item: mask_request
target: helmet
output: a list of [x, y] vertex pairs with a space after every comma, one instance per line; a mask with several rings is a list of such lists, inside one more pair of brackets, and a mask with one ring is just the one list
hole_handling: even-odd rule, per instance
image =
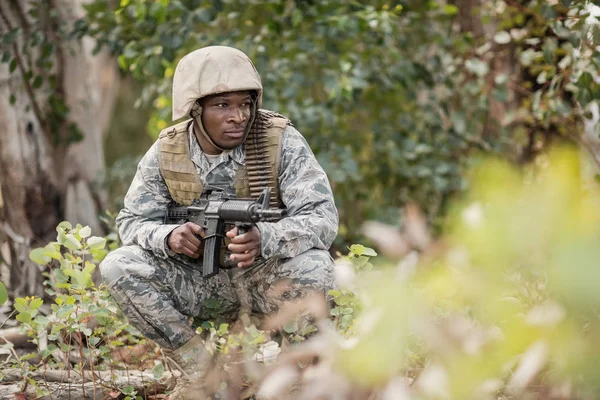
[[179, 62], [174, 73], [173, 84], [172, 119], [176, 120], [189, 115], [197, 100], [208, 95], [235, 91], [252, 90], [257, 92], [256, 109], [260, 108], [262, 104], [262, 85], [260, 77], [250, 58], [241, 51], [227, 46], [210, 46], [193, 51], [182, 58]]

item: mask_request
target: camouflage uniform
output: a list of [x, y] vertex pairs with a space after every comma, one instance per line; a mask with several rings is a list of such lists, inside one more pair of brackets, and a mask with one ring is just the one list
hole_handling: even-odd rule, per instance
[[[261, 222], [257, 224], [261, 238], [261, 257], [251, 267], [220, 270], [219, 274], [207, 279], [201, 277], [201, 266], [191, 267], [182, 256], [176, 255], [167, 247], [167, 236], [178, 225], [164, 225], [162, 221], [171, 197], [160, 171], [158, 145], [154, 144], [139, 163], [137, 172], [125, 198], [125, 207], [117, 217], [120, 236], [124, 246], [110, 253], [100, 265], [102, 275], [110, 291], [131, 323], [147, 337], [168, 348], [179, 348], [196, 334], [188, 322], [190, 317], [209, 318], [205, 302], [210, 299], [217, 300], [222, 314], [234, 316], [242, 307], [257, 313], [268, 313], [276, 310], [280, 302], [299, 296], [307, 289], [328, 290], [334, 287], [333, 262], [327, 250], [337, 234], [338, 216], [328, 179], [302, 135], [294, 127], [288, 126], [283, 133], [283, 148], [279, 179], [281, 198], [287, 210], [287, 217], [278, 222]], [[191, 129], [189, 133], [190, 156], [205, 187], [215, 186], [234, 194], [233, 181], [239, 168], [245, 164], [244, 145], [222, 153], [212, 164], [202, 151]], [[281, 292], [274, 283], [285, 280], [291, 284]]]

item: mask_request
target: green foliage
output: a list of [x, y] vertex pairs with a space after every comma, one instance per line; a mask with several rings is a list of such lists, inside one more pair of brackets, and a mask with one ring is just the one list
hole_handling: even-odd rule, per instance
[[[153, 135], [170, 124], [171, 80], [176, 62], [185, 54], [202, 46], [218, 44], [236, 46], [251, 56], [262, 75], [265, 92], [264, 106], [288, 114], [307, 138], [330, 177], [340, 212], [340, 236], [347, 244], [359, 237], [358, 227], [365, 219], [400, 220], [395, 210], [408, 202], [418, 203], [430, 218], [444, 210], [448, 197], [466, 188], [465, 168], [478, 161], [468, 157], [475, 151], [504, 152], [512, 158], [518, 153], [526, 160], [536, 151], [529, 138], [557, 134], [576, 135], [582, 107], [598, 98], [598, 56], [593, 42], [599, 37], [597, 24], [589, 24], [585, 1], [547, 3], [530, 1], [515, 6], [501, 1], [485, 2], [480, 11], [482, 23], [495, 22], [498, 31], [490, 37], [477, 37], [475, 32], [455, 32], [460, 12], [454, 4], [441, 7], [434, 2], [374, 2], [287, 1], [257, 2], [245, 0], [229, 1], [123, 1], [116, 5], [106, 0], [97, 0], [87, 5], [86, 32], [117, 54], [121, 68], [146, 83], [138, 104], [153, 104], [156, 110], [148, 125]], [[497, 59], [505, 59], [507, 63], [520, 62], [526, 73], [522, 79], [511, 75], [511, 66], [495, 67]], [[515, 61], [506, 55], [514, 50]]]
[[484, 164], [473, 173], [473, 188], [464, 199], [453, 207], [445, 235], [432, 253], [422, 256], [413, 273], [407, 273], [400, 262], [361, 277], [364, 310], [355, 324], [353, 341], [338, 350], [336, 368], [362, 387], [379, 387], [399, 375], [409, 374], [416, 367], [422, 369], [413, 388], [418, 398], [433, 399], [442, 394], [452, 399], [493, 398], [502, 392], [510, 398], [530, 398], [569, 382], [574, 385], [565, 398], [596, 398], [598, 394], [598, 356], [595, 343], [599, 298], [594, 282], [598, 280], [598, 248], [595, 244], [600, 236], [600, 192], [597, 187], [584, 192], [581, 187], [579, 154], [563, 151], [551, 155], [546, 162], [523, 173], [497, 161]]
[[[81, 369], [92, 368], [99, 359], [105, 362], [103, 369], [112, 364], [112, 352], [119, 347], [125, 345], [121, 338], [134, 343], [139, 342], [140, 337], [138, 333], [118, 316], [118, 308], [104, 287], [96, 288], [92, 280], [92, 275], [97, 263], [103, 259], [108, 251], [106, 247], [111, 241], [101, 237], [92, 236], [90, 228], [79, 224], [73, 226], [67, 220], [57, 225], [57, 239], [44, 247], [33, 249], [30, 253], [30, 260], [49, 268], [44, 274], [47, 294], [54, 300], [50, 303], [45, 303], [43, 299], [36, 297], [15, 298], [14, 305], [17, 320], [23, 330], [27, 332], [31, 342], [37, 346], [37, 350], [25, 357], [15, 356], [11, 366], [21, 369], [24, 379], [35, 386], [35, 382], [27, 378], [32, 372], [42, 368], [72, 369], [69, 355], [75, 350], [82, 358], [77, 367]], [[132, 399], [141, 398], [130, 388], [124, 388], [120, 391]], [[43, 365], [30, 365], [27, 360], [38, 356], [42, 359]], [[41, 312], [44, 306], [50, 308]], [[49, 394], [38, 387], [45, 395]], [[90, 325], [92, 320], [98, 323]]]
[[8, 294], [5, 286], [1, 281], [0, 283], [0, 305], [5, 303], [6, 302], [8, 298]]
[[[229, 2], [171, 1], [157, 2], [135, 1], [121, 2], [111, 13], [108, 2], [100, 0], [88, 5], [89, 34], [118, 54], [121, 67], [146, 83], [141, 102], [154, 101], [156, 112], [150, 123], [150, 130], [155, 134], [170, 122], [170, 82], [176, 62], [187, 52], [209, 44], [235, 45], [248, 53], [262, 74], [265, 90], [265, 106], [286, 113], [306, 136], [330, 176], [341, 212], [341, 234], [350, 240], [357, 235], [357, 226], [366, 218], [387, 218], [391, 207], [400, 205], [410, 199], [419, 200], [435, 213], [445, 197], [463, 186], [458, 156], [471, 145], [459, 135], [449, 134], [440, 105], [452, 99], [439, 97], [438, 85], [450, 83], [443, 71], [444, 55], [454, 44], [450, 32], [453, 8], [436, 9], [426, 5], [410, 5], [373, 2], [367, 5], [356, 2]], [[399, 195], [395, 187], [405, 188]]]
[[[444, 236], [416, 257], [415, 265], [407, 269], [407, 259], [396, 260], [360, 244], [350, 245], [348, 254], [339, 258], [336, 265], [340, 288], [327, 293], [334, 303], [330, 316], [338, 336], [297, 319], [280, 327], [297, 357], [303, 349], [325, 349], [318, 371], [325, 380], [344, 379], [344, 389], [333, 385], [331, 391], [350, 390], [372, 394], [391, 386], [401, 376], [416, 380], [410, 391], [418, 399], [459, 399], [504, 397], [525, 398], [569, 384], [569, 398], [596, 398], [600, 390], [595, 337], [600, 326], [597, 321], [600, 298], [596, 290], [598, 250], [597, 242], [600, 235], [600, 189], [594, 186], [582, 191], [579, 154], [568, 151], [553, 153], [548, 159], [519, 172], [504, 162], [490, 161], [471, 172], [472, 189], [451, 208]], [[100, 238], [94, 238], [88, 228], [63, 222], [57, 228], [57, 241], [31, 252], [31, 259], [61, 265], [48, 273], [48, 291], [54, 298], [51, 315], [42, 314], [43, 300], [31, 296], [14, 300], [19, 323], [28, 331], [33, 343], [40, 344], [42, 335], [47, 332], [48, 345], [37, 349], [49, 368], [69, 368], [63, 356], [79, 345], [84, 354], [110, 362], [110, 349], [123, 345], [120, 335], [131, 329], [119, 319], [106, 291], [93, 287], [85, 270], [105, 254], [91, 255], [107, 244]], [[272, 372], [281, 367], [278, 356], [286, 347], [269, 331], [258, 329], [249, 316], [243, 316], [236, 324], [216, 319], [202, 322], [196, 330], [205, 338], [207, 347], [226, 366], [236, 365], [240, 358], [267, 363]], [[37, 353], [16, 357], [11, 367], [20, 369], [26, 380], [37, 367], [28, 363]], [[152, 372], [158, 380], [167, 368], [161, 363], [155, 363]], [[118, 390], [132, 399], [140, 395], [129, 386]], [[85, 324], [91, 318], [97, 318], [100, 326], [92, 330]], [[219, 303], [208, 300], [206, 305], [218, 313]], [[244, 384], [252, 385], [254, 374]], [[373, 257], [381, 258], [374, 267]]]

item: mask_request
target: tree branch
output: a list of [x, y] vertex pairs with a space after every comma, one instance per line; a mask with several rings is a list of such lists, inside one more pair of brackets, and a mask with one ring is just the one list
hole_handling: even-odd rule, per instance
[[[23, 84], [30, 100], [33, 111], [41, 125], [45, 135], [50, 144], [52, 143], [50, 130], [42, 111], [37, 101], [32, 87], [30, 83], [26, 78], [25, 73], [26, 73], [25, 66], [21, 57], [20, 56], [17, 45], [15, 40], [12, 45], [15, 59], [20, 72], [21, 72]], [[1, 5], [0, 6], [0, 17], [6, 25], [9, 30], [11, 30], [12, 26], [8, 18]]]

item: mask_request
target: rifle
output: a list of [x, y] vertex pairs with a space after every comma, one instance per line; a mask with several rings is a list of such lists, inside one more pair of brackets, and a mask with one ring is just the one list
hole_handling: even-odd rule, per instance
[[198, 206], [168, 206], [164, 222], [167, 224], [192, 222], [202, 227], [205, 231], [203, 259], [203, 277], [207, 278], [217, 274], [220, 267], [224, 268], [228, 267], [221, 254], [222, 244], [226, 231], [226, 225], [234, 225], [238, 227], [238, 235], [249, 231], [256, 222], [265, 221], [277, 221], [285, 216], [285, 210], [279, 209], [269, 209], [270, 188], [265, 188], [258, 199], [244, 199], [226, 195], [221, 191], [207, 190], [201, 195]]

